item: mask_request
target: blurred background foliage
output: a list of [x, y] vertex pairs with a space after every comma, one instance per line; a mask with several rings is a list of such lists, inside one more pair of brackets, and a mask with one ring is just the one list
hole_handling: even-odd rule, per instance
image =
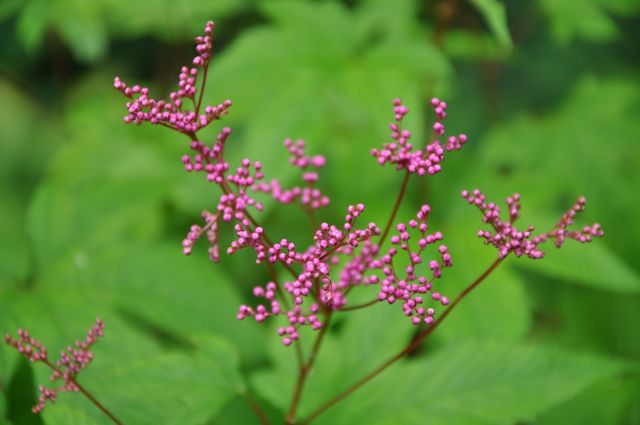
[[[560, 251], [550, 248], [545, 261], [509, 260], [433, 337], [423, 350], [317, 421], [329, 424], [640, 424], [640, 226], [636, 217], [640, 207], [640, 87], [639, 82], [640, 4], [639, 0], [472, 0], [402, 1], [114, 0], [3, 0], [0, 4], [0, 301], [0, 331], [27, 327], [54, 351], [81, 337], [97, 315], [107, 322], [107, 337], [95, 349], [96, 359], [81, 381], [129, 424], [232, 424], [256, 422], [243, 398], [250, 389], [274, 418], [281, 418], [293, 384], [292, 353], [278, 343], [273, 327], [235, 321], [235, 311], [254, 285], [266, 283], [268, 276], [245, 252], [211, 265], [202, 246], [190, 259], [180, 255], [180, 241], [201, 210], [213, 207], [218, 192], [200, 178], [184, 173], [179, 160], [187, 142], [159, 127], [123, 125], [124, 99], [112, 89], [113, 75], [147, 84], [158, 94], [171, 90], [178, 68], [192, 58], [192, 39], [209, 19], [217, 21], [215, 55], [205, 98], [212, 104], [229, 97], [235, 104], [225, 123], [234, 128], [228, 156], [261, 160], [268, 176], [292, 182], [299, 177], [288, 168], [283, 138], [305, 138], [311, 151], [328, 156], [320, 187], [333, 198], [321, 219], [337, 223], [349, 203], [365, 202], [368, 220], [384, 223], [402, 176], [375, 163], [368, 151], [387, 139], [392, 97], [400, 97], [412, 108], [406, 122], [420, 141], [433, 121], [427, 99], [435, 95], [449, 102], [448, 130], [469, 133], [470, 141], [464, 150], [448, 156], [443, 173], [428, 179], [414, 179], [400, 216], [406, 220], [423, 201], [433, 205], [433, 225], [444, 232], [456, 265], [443, 278], [443, 290], [452, 296], [489, 264], [496, 253], [474, 237], [481, 217], [458, 196], [461, 189], [480, 187], [495, 201], [517, 191], [523, 195], [523, 221], [544, 230], [582, 194], [589, 199], [584, 223], [599, 221], [608, 234], [588, 247], [569, 243]], [[302, 415], [367, 371], [411, 337], [412, 329], [398, 309], [380, 306], [348, 315], [329, 337], [301, 405]], [[63, 396], [40, 417], [29, 412], [35, 398], [34, 383], [45, 383], [46, 371], [31, 366], [3, 346], [0, 350], [0, 424], [107, 424], [80, 396]], [[269, 205], [261, 218], [272, 235], [309, 243], [308, 225], [298, 210]], [[365, 290], [353, 293], [354, 298], [370, 299]]]

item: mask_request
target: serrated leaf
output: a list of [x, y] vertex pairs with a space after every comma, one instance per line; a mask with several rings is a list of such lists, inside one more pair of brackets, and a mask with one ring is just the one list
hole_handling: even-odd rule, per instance
[[[453, 425], [460, 424], [511, 424], [518, 421], [527, 421], [563, 401], [568, 399], [605, 378], [613, 376], [624, 370], [624, 364], [608, 358], [586, 354], [565, 352], [555, 348], [535, 346], [508, 346], [496, 344], [469, 344], [461, 343], [441, 351], [432, 356], [396, 366], [378, 379], [354, 394], [346, 401], [337, 405], [318, 418], [317, 424], [331, 424], [368, 423], [379, 425], [402, 423], [407, 425], [428, 423]], [[380, 388], [388, 390], [381, 393]]]

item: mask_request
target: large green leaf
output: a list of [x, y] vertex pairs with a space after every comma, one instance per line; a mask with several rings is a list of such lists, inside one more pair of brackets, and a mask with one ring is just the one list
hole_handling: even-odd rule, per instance
[[[201, 424], [212, 416], [237, 394], [243, 392], [244, 388], [238, 370], [237, 355], [228, 344], [219, 339], [208, 336], [202, 336], [193, 341], [198, 345], [194, 353], [165, 353], [131, 358], [123, 361], [116, 361], [112, 358], [105, 359], [103, 366], [95, 370], [84, 372], [79, 381], [91, 391], [92, 395], [124, 422], [130, 424], [162, 423], [171, 424]], [[48, 407], [44, 413], [45, 423], [50, 424], [67, 424], [73, 418], [86, 414], [98, 423], [109, 423], [108, 419], [78, 393], [60, 397], [60, 403], [70, 404], [69, 415], [64, 412], [48, 413], [55, 410], [56, 406]]]
[[396, 366], [378, 379], [319, 417], [317, 424], [331, 424], [369, 423], [378, 425], [399, 423], [412, 424], [506, 424], [533, 419], [539, 414], [581, 392], [598, 382], [621, 372], [624, 368], [623, 364], [606, 358], [587, 354], [565, 352], [555, 348], [536, 346], [506, 346], [497, 344], [469, 343], [459, 343], [439, 352], [431, 357], [419, 359]]

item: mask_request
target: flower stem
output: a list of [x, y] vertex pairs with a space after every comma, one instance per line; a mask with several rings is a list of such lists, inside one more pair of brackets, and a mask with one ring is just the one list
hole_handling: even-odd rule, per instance
[[306, 364], [302, 365], [300, 368], [290, 407], [286, 419], [286, 424], [291, 425], [295, 424], [297, 410], [307, 376], [312, 368], [320, 348], [325, 335], [330, 325], [332, 313], [333, 311], [329, 310], [326, 317], [327, 317], [324, 327], [320, 331], [315, 341]]
[[410, 171], [406, 171], [402, 184], [401, 188], [395, 203], [394, 208], [391, 214], [384, 230], [380, 238], [378, 245], [381, 247], [384, 243], [388, 235], [396, 216], [404, 196], [408, 183], [410, 175]]
[[350, 387], [312, 412], [303, 422], [303, 425], [307, 425], [321, 414], [340, 401], [344, 399], [377, 376], [393, 364], [420, 346], [428, 336], [432, 334], [439, 325], [443, 322], [453, 309], [501, 264], [504, 258], [497, 258], [494, 263], [460, 293], [449, 307], [432, 325], [423, 331], [415, 338], [401, 351], [386, 361], [373, 371], [359, 380]]
[[119, 425], [123, 425], [121, 421], [115, 417], [113, 413], [112, 413], [104, 406], [100, 403], [83, 387], [75, 380], [75, 384], [78, 388], [81, 393], [86, 397], [100, 410], [106, 415], [115, 423]]
[[[102, 412], [112, 420], [115, 424], [120, 425], [124, 424], [110, 411], [103, 405], [94, 397], [82, 386], [76, 381], [78, 380], [73, 379], [72, 382], [84, 396]], [[56, 372], [61, 376], [63, 375], [61, 370], [45, 358], [43, 362], [51, 369]]]
[[368, 307], [375, 304], [379, 302], [378, 298], [375, 299], [368, 302], [352, 306], [348, 306], [340, 309], [341, 310], [337, 310], [338, 312], [351, 311], [360, 309]]

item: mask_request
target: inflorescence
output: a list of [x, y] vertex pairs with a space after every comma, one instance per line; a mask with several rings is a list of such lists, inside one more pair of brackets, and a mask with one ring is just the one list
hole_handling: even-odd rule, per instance
[[[236, 236], [226, 250], [229, 256], [246, 247], [254, 251], [257, 264], [266, 264], [274, 278], [262, 286], [256, 286], [252, 294], [263, 301], [255, 306], [241, 305], [236, 318], [241, 320], [250, 317], [260, 323], [273, 316], [284, 316], [284, 324], [277, 329], [284, 345], [290, 345], [299, 339], [299, 329], [305, 325], [315, 330], [324, 329], [326, 319], [335, 311], [354, 309], [361, 306], [349, 306], [348, 294], [355, 287], [377, 287], [377, 297], [361, 307], [383, 303], [400, 303], [404, 314], [415, 324], [434, 324], [437, 306], [447, 306], [450, 300], [434, 287], [444, 268], [452, 267], [451, 256], [440, 232], [429, 233], [427, 221], [431, 208], [424, 204], [414, 220], [396, 225], [397, 233], [390, 238], [391, 248], [382, 249], [386, 234], [374, 222], [359, 227], [356, 222], [366, 209], [363, 204], [349, 206], [343, 224], [337, 225], [316, 221], [318, 210], [329, 205], [330, 199], [318, 187], [319, 171], [327, 162], [323, 156], [306, 154], [304, 141], [284, 140], [285, 147], [289, 153], [291, 165], [302, 170], [302, 184], [285, 189], [277, 179], [266, 180], [261, 162], [245, 159], [234, 169], [224, 155], [231, 129], [224, 126], [212, 144], [198, 138], [198, 131], [229, 112], [231, 101], [226, 100], [215, 106], [207, 106], [200, 113], [202, 96], [213, 45], [212, 34], [213, 22], [206, 24], [204, 36], [196, 38], [197, 54], [190, 67], [183, 67], [179, 74], [179, 89], [171, 93], [168, 101], [151, 99], [148, 89], [136, 85], [130, 87], [116, 77], [114, 86], [128, 98], [125, 122], [138, 124], [145, 122], [161, 125], [188, 136], [191, 153], [183, 156], [182, 161], [187, 172], [202, 173], [208, 181], [220, 186], [221, 192], [214, 210], [202, 212], [204, 224], [193, 224], [183, 243], [183, 252], [190, 255], [196, 242], [205, 234], [208, 241], [210, 258], [215, 262], [220, 260], [219, 234], [222, 223], [231, 223]], [[446, 153], [462, 149], [469, 139], [465, 134], [446, 136], [444, 123], [449, 105], [435, 97], [431, 102], [435, 118], [430, 139], [420, 148], [411, 142], [411, 131], [403, 128], [403, 121], [410, 110], [398, 98], [393, 101], [394, 122], [390, 125], [391, 140], [371, 152], [380, 164], [394, 164], [397, 170], [420, 176], [439, 174]], [[540, 244], [552, 238], [559, 247], [567, 237], [586, 242], [603, 233], [596, 224], [577, 232], [566, 231], [574, 216], [585, 207], [582, 198], [562, 219], [554, 229], [544, 235], [532, 236], [532, 226], [521, 232], [513, 224], [519, 213], [519, 195], [508, 199], [510, 220], [501, 222], [498, 206], [487, 204], [479, 190], [462, 195], [482, 210], [485, 222], [491, 224], [495, 232], [482, 231], [478, 234], [488, 243], [498, 248], [500, 259], [513, 252], [517, 256], [541, 257]], [[307, 214], [314, 229], [312, 245], [302, 248], [286, 238], [272, 239], [252, 215], [263, 210], [263, 204], [256, 199], [266, 194], [279, 204], [295, 204]], [[292, 278], [279, 282], [275, 266], [282, 266]], [[396, 207], [386, 229], [395, 218]], [[404, 185], [397, 203], [404, 193]]]
[[61, 351], [59, 360], [54, 365], [49, 358], [46, 347], [39, 341], [31, 336], [29, 332], [22, 329], [18, 329], [18, 338], [13, 338], [9, 334], [5, 334], [5, 342], [18, 350], [20, 354], [33, 363], [40, 362], [48, 366], [53, 371], [49, 379], [54, 382], [62, 379], [62, 384], [56, 388], [46, 388], [43, 384], [39, 386], [40, 395], [37, 403], [32, 409], [34, 413], [40, 413], [45, 407], [47, 402], [55, 403], [58, 392], [78, 392], [80, 388], [77, 382], [77, 377], [81, 370], [86, 368], [93, 359], [92, 347], [104, 333], [104, 323], [98, 318], [95, 323], [90, 329], [85, 339], [75, 342], [73, 346], [67, 346], [65, 350]]
[[483, 214], [483, 221], [492, 226], [493, 232], [485, 230], [480, 230], [477, 235], [484, 240], [485, 244], [492, 245], [498, 249], [500, 259], [512, 253], [518, 257], [525, 255], [533, 260], [543, 258], [544, 252], [538, 247], [551, 239], [559, 249], [568, 237], [582, 243], [592, 242], [593, 237], [600, 237], [605, 234], [598, 223], [583, 227], [580, 231], [568, 231], [567, 228], [572, 224], [577, 213], [584, 211], [586, 201], [584, 197], [580, 197], [570, 210], [563, 215], [559, 221], [550, 231], [537, 235], [533, 235], [534, 228], [531, 224], [523, 230], [519, 230], [513, 225], [520, 216], [520, 195], [516, 193], [506, 199], [509, 217], [508, 221], [503, 221], [500, 217], [500, 209], [494, 202], [487, 203], [485, 196], [480, 190], [476, 189], [471, 192], [464, 190], [461, 194], [469, 203], [478, 207]]

